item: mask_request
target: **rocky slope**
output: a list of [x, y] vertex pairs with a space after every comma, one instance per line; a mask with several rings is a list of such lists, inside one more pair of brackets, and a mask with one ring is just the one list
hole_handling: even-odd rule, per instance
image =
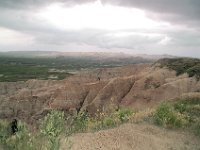
[[68, 114], [74, 114], [80, 111], [86, 111], [91, 115], [99, 109], [109, 110], [111, 107], [116, 109], [121, 106], [125, 106], [132, 107], [136, 109], [142, 109], [153, 106], [162, 100], [174, 98], [188, 93], [200, 91], [200, 82], [194, 77], [189, 77], [185, 74], [176, 77], [176, 72], [165, 68], [161, 68], [157, 66], [158, 64], [151, 65], [149, 64], [137, 64], [135, 65], [130, 65], [122, 67], [101, 69], [98, 69], [90, 71], [85, 71], [61, 81], [45, 80], [30, 80], [26, 82], [4, 83], [0, 83], [0, 118], [11, 118], [16, 117], [31, 123], [41, 118], [45, 115], [52, 109], [58, 109], [63, 110]]

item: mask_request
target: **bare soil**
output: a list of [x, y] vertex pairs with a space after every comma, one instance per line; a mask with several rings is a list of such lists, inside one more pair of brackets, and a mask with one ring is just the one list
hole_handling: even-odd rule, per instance
[[93, 133], [81, 133], [73, 135], [69, 138], [66, 144], [63, 139], [61, 143], [61, 150], [65, 150], [67, 146], [71, 142], [72, 146], [71, 150], [200, 150], [200, 138], [196, 137], [188, 132], [180, 131], [176, 131], [164, 129], [153, 125], [145, 124], [131, 124], [127, 123], [129, 124], [124, 124], [119, 127], [111, 129], [98, 131]]

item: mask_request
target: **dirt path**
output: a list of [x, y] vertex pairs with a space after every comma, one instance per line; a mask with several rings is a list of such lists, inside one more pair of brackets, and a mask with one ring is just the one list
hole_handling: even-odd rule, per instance
[[[68, 139], [72, 142], [72, 146], [71, 150], [200, 150], [200, 139], [186, 132], [175, 131], [163, 129], [152, 125], [146, 124], [124, 124], [117, 128], [107, 130], [103, 130], [98, 132], [92, 133], [82, 133], [73, 135]], [[61, 143], [61, 150], [66, 150], [66, 145]]]

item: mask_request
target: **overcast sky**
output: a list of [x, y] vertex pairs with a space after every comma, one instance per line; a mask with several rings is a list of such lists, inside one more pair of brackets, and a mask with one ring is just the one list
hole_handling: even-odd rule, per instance
[[35, 50], [48, 51], [70, 51], [75, 52], [82, 51], [86, 52], [90, 51], [101, 52], [122, 52], [138, 54], [166, 54], [182, 56], [200, 57], [200, 0], [100, 0], [98, 1], [92, 0], [10, 0], [0, 0], [0, 51], [31, 51]]

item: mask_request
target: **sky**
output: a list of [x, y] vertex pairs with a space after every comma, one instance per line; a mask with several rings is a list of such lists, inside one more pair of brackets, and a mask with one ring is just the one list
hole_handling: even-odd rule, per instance
[[96, 0], [22, 0], [0, 0], [0, 52], [9, 51], [55, 51], [78, 52], [120, 52], [138, 54], [154, 54], [158, 55], [165, 54], [180, 56], [196, 57], [200, 57], [200, 0]]

